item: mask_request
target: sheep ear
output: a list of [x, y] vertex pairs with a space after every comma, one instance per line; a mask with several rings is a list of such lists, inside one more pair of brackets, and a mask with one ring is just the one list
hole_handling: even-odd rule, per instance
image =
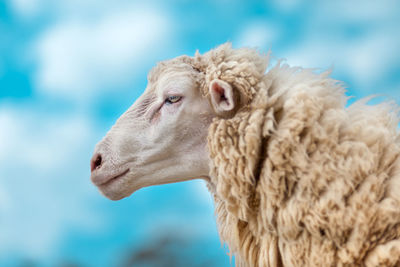
[[235, 106], [235, 103], [233, 90], [231, 85], [224, 81], [217, 79], [215, 79], [210, 82], [209, 88], [209, 92], [211, 97], [211, 102], [216, 112], [221, 114], [229, 112], [234, 110]]

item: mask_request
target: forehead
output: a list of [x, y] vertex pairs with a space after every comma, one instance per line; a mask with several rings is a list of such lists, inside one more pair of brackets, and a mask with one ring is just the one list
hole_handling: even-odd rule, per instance
[[196, 80], [196, 72], [190, 64], [181, 60], [179, 58], [171, 60], [160, 62], [150, 72], [148, 76], [148, 87], [146, 91], [155, 93], [160, 90], [167, 87], [175, 87], [182, 84], [193, 84]]

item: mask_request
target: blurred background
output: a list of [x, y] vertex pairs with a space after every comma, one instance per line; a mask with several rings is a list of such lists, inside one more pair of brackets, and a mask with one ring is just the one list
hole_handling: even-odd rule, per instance
[[89, 162], [94, 146], [105, 134], [119, 116], [129, 107], [145, 88], [147, 71], [159, 61], [184, 54], [193, 55], [198, 48], [201, 53], [230, 40], [234, 47], [251, 46], [265, 52], [272, 51], [274, 58], [285, 58], [290, 65], [327, 69], [333, 67], [332, 77], [345, 81], [349, 94], [358, 99], [371, 94], [381, 94], [400, 104], [400, 2], [394, 0], [368, 1], [362, 0], [314, 1], [282, 0], [269, 1], [207, 0], [200, 1], [180, 0], [156, 1], [106, 0], [0, 0], [0, 266], [233, 266], [234, 260], [227, 255], [228, 249], [220, 243], [214, 219], [213, 203], [202, 180], [142, 189], [127, 199], [115, 202], [103, 198], [89, 180]]

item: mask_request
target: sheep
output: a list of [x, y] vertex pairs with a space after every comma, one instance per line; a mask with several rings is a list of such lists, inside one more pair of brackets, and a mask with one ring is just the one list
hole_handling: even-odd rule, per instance
[[189, 180], [197, 178], [204, 179], [214, 200], [220, 239], [227, 243], [239, 266], [400, 266], [400, 137], [397, 127], [399, 121], [398, 108], [394, 103], [367, 104], [368, 99], [358, 101], [347, 107], [344, 85], [329, 77], [329, 72], [317, 73], [313, 70], [290, 66], [280, 62], [268, 69], [269, 57], [249, 48], [233, 49], [229, 42], [201, 55], [197, 52], [194, 57], [184, 56], [160, 63], [150, 72], [146, 91], [118, 120], [102, 141], [96, 147], [91, 163], [91, 180], [107, 198], [116, 200], [126, 197], [142, 187]]

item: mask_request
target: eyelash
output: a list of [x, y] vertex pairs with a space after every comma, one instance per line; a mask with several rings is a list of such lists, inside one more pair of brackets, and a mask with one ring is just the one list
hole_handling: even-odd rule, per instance
[[176, 96], [177, 95], [173, 96], [169, 96], [165, 99], [164, 103], [168, 105], [170, 105], [178, 102], [183, 98], [180, 96]]

